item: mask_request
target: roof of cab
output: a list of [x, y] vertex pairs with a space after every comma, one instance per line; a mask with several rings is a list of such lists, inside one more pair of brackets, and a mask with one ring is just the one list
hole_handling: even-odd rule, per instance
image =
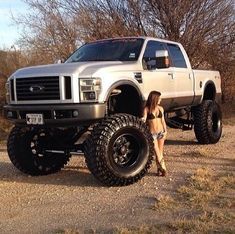
[[152, 40], [160, 41], [166, 43], [181, 44], [177, 42], [164, 39], [157, 38], [153, 37], [141, 36], [130, 36], [128, 37], [119, 37], [109, 38], [103, 39], [92, 41], [89, 43], [93, 43], [101, 41], [111, 40], [115, 40], [130, 39], [137, 39]]

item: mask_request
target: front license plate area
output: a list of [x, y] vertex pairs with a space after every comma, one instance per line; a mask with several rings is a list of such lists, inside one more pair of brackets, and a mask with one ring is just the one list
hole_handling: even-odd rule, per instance
[[29, 125], [43, 125], [44, 123], [43, 114], [26, 114], [26, 123]]

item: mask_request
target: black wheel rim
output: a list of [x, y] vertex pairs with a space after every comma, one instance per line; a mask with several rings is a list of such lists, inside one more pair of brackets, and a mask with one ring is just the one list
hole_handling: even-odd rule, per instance
[[112, 138], [108, 147], [108, 151], [107, 158], [108, 156], [109, 165], [113, 172], [125, 177], [133, 176], [141, 171], [144, 167], [147, 162], [148, 158], [148, 143], [145, 136], [143, 134], [139, 129], [136, 129], [127, 127], [120, 130], [116, 132]]
[[38, 132], [40, 133], [35, 133], [32, 138], [30, 142], [30, 147], [32, 154], [36, 157], [37, 157], [41, 158], [45, 156], [45, 150], [46, 136], [45, 132]]
[[57, 168], [59, 164], [64, 163], [63, 159], [65, 156], [65, 154], [58, 153], [52, 152], [47, 152], [47, 150], [53, 148], [53, 146], [58, 143], [55, 143], [56, 139], [50, 133], [50, 132], [44, 129], [40, 130], [38, 129], [34, 129], [29, 132], [28, 145], [28, 151], [31, 156], [31, 159], [35, 167], [36, 167], [41, 171], [48, 172]]
[[114, 141], [113, 146], [113, 157], [114, 161], [118, 166], [123, 167], [127, 167], [133, 164], [136, 160], [138, 156], [138, 152], [140, 151], [140, 146], [135, 136], [128, 134], [122, 134]]
[[32, 135], [30, 139], [29, 140], [29, 149], [32, 156], [32, 160], [34, 161], [34, 165], [40, 170], [47, 171], [51, 170], [51, 168], [53, 168], [55, 161], [55, 154], [54, 157], [52, 153], [50, 153], [46, 152], [51, 142], [48, 138], [48, 133], [45, 131], [38, 131], [34, 130], [36, 131], [32, 131]]

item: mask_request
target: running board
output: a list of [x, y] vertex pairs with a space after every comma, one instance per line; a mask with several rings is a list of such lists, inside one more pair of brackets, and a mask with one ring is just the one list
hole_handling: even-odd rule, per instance
[[192, 130], [193, 128], [193, 121], [189, 119], [184, 119], [177, 117], [174, 117], [170, 118], [166, 118], [166, 122], [168, 126], [173, 128], [182, 129], [184, 131], [188, 130]]

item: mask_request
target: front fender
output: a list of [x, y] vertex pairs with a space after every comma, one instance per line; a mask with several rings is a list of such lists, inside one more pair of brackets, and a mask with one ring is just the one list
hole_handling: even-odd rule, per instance
[[128, 85], [134, 87], [135, 89], [138, 93], [142, 100], [143, 101], [145, 100], [140, 88], [138, 84], [136, 84], [132, 81], [128, 80], [120, 80], [115, 82], [114, 82], [106, 92], [104, 96], [105, 101], [109, 101], [108, 100], [110, 96], [112, 91], [116, 88], [122, 85]]

